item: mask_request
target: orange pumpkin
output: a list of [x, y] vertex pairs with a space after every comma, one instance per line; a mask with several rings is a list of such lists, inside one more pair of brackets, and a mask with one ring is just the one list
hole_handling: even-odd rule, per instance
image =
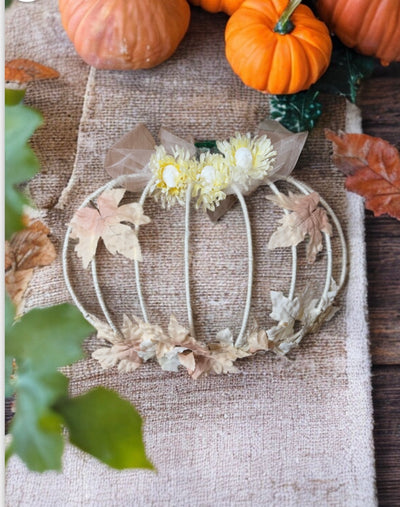
[[88, 64], [100, 69], [113, 69], [117, 70], [150, 68], [159, 64], [172, 55], [186, 32], [189, 25], [190, 15], [190, 8], [186, 0], [59, 0], [59, 8], [63, 26], [74, 45], [77, 52]]
[[379, 57], [383, 65], [387, 65], [392, 61], [400, 61], [400, 0], [318, 0], [317, 7], [321, 17], [345, 45], [355, 49], [363, 54]]
[[244, 0], [189, 0], [191, 4], [195, 6], [199, 6], [205, 10], [214, 13], [220, 12], [224, 12], [229, 15], [233, 14], [237, 10]]
[[245, 84], [260, 91], [272, 94], [292, 94], [309, 88], [326, 70], [330, 62], [332, 43], [328, 29], [324, 23], [315, 18], [311, 10], [303, 5], [299, 5], [301, 0], [260, 0], [246, 0], [228, 21], [225, 34], [226, 48], [226, 56], [233, 70]]

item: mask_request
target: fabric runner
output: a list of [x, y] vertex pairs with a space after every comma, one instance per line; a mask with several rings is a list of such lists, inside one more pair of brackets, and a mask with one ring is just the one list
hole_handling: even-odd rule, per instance
[[[265, 354], [239, 361], [240, 374], [212, 375], [193, 381], [185, 372], [167, 373], [149, 362], [133, 373], [119, 375], [116, 368], [104, 371], [89, 354], [100, 345], [94, 336], [86, 342], [87, 359], [65, 369], [73, 396], [98, 385], [110, 387], [132, 402], [144, 417], [144, 435], [148, 454], [158, 473], [139, 470], [116, 472], [69, 445], [66, 449], [63, 474], [29, 472], [17, 458], [11, 459], [6, 473], [6, 505], [44, 506], [195, 505], [375, 505], [373, 426], [366, 307], [366, 270], [362, 199], [344, 192], [343, 177], [330, 163], [329, 143], [324, 139], [323, 128], [359, 132], [361, 123], [357, 110], [342, 99], [322, 96], [324, 113], [309, 137], [293, 175], [311, 186], [328, 201], [344, 227], [349, 249], [349, 273], [347, 285], [339, 300], [340, 312], [317, 333], [306, 337], [288, 359]], [[14, 2], [6, 14], [6, 60], [24, 56], [60, 71], [60, 79], [29, 84], [25, 102], [43, 112], [45, 124], [34, 136], [33, 147], [40, 159], [42, 171], [30, 184], [31, 195], [40, 209], [46, 210], [46, 220], [59, 253], [56, 263], [37, 272], [29, 288], [26, 309], [70, 301], [62, 276], [61, 250], [67, 224], [85, 197], [109, 180], [103, 163], [110, 146], [139, 122], [145, 123], [156, 138], [161, 125], [182, 137], [192, 136], [197, 140], [224, 139], [238, 132], [253, 132], [269, 111], [268, 96], [247, 88], [233, 73], [224, 57], [224, 27], [228, 17], [193, 9], [190, 29], [174, 56], [158, 67], [143, 71], [101, 71], [90, 68], [79, 58], [62, 28], [56, 0], [41, 0], [31, 3]], [[214, 225], [202, 211], [193, 211], [191, 245], [193, 307], [199, 336], [210, 340], [225, 326], [239, 332], [245, 300], [247, 278], [246, 235], [240, 206], [236, 206]], [[171, 312], [186, 326], [183, 249], [184, 211], [179, 205], [166, 212], [149, 199], [144, 210], [153, 220], [140, 234], [144, 262], [142, 268], [143, 290], [152, 322], [166, 326]], [[272, 326], [270, 290], [288, 291], [291, 271], [291, 249], [267, 250], [268, 240], [283, 213], [265, 198], [270, 192], [265, 186], [246, 199], [252, 224], [255, 255], [255, 275], [252, 318], [267, 328]], [[98, 263], [100, 283], [110, 312], [121, 323], [123, 313], [140, 315], [132, 263], [121, 257], [111, 257], [100, 247]], [[89, 311], [101, 316], [90, 277], [72, 251], [70, 257], [72, 284]], [[313, 266], [307, 265], [304, 246], [300, 247], [298, 291], [310, 283], [321, 291], [325, 276], [325, 251]], [[332, 237], [335, 276], [340, 270], [340, 243], [336, 235]], [[280, 183], [280, 190], [294, 190]]]

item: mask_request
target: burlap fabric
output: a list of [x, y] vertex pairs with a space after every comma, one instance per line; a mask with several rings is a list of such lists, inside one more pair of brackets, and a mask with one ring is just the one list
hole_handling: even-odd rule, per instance
[[[7, 468], [7, 505], [45, 506], [194, 505], [375, 505], [370, 374], [366, 317], [365, 249], [363, 233], [363, 207], [358, 197], [344, 193], [342, 176], [329, 164], [329, 145], [324, 139], [323, 128], [358, 130], [359, 118], [351, 124], [345, 100], [323, 97], [324, 113], [308, 140], [294, 174], [327, 198], [345, 228], [350, 250], [350, 271], [347, 286], [340, 299], [341, 310], [320, 332], [305, 339], [289, 360], [264, 355], [240, 361], [240, 374], [190, 379], [186, 373], [165, 373], [156, 364], [147, 364], [132, 374], [118, 374], [115, 369], [104, 371], [89, 355], [97, 346], [95, 337], [86, 343], [89, 358], [67, 369], [73, 395], [100, 384], [113, 388], [133, 402], [145, 418], [144, 433], [148, 455], [159, 471], [113, 471], [73, 448], [67, 446], [63, 473], [32, 474], [14, 457]], [[25, 101], [43, 112], [46, 124], [34, 137], [33, 144], [42, 164], [42, 172], [30, 185], [32, 195], [39, 207], [48, 211], [46, 219], [59, 252], [71, 215], [85, 197], [109, 179], [102, 166], [107, 151], [114, 142], [139, 122], [144, 122], [155, 136], [161, 124], [181, 136], [192, 135], [197, 139], [224, 138], [237, 132], [253, 131], [268, 112], [268, 97], [245, 87], [225, 62], [223, 34], [227, 17], [193, 10], [190, 30], [173, 58], [151, 70], [131, 72], [96, 71], [82, 63], [62, 29], [55, 0], [38, 0], [31, 4], [15, 2], [6, 14], [6, 58], [27, 57], [56, 68], [62, 74], [59, 80], [30, 84]], [[247, 283], [246, 239], [242, 213], [237, 206], [215, 225], [201, 212], [193, 213], [191, 247], [193, 305], [199, 336], [210, 337], [227, 326], [239, 331]], [[183, 272], [183, 210], [178, 206], [166, 212], [148, 200], [144, 210], [154, 221], [140, 232], [143, 254], [143, 290], [152, 322], [165, 325], [172, 311], [184, 325], [186, 317]], [[253, 229], [256, 265], [252, 317], [265, 327], [271, 326], [269, 290], [288, 290], [290, 278], [290, 249], [267, 251], [267, 242], [282, 213], [266, 200], [267, 190], [263, 188], [247, 199]], [[110, 256], [100, 249], [99, 277], [108, 307], [118, 322], [123, 313], [139, 315], [131, 261]], [[57, 262], [37, 273], [27, 298], [27, 308], [70, 300], [63, 282], [60, 255]], [[90, 311], [99, 315], [91, 281], [71, 251], [71, 280], [78, 294]], [[310, 282], [320, 291], [326, 270], [324, 253], [310, 268], [300, 247], [298, 291]], [[334, 274], [338, 274], [339, 241], [333, 236]]]

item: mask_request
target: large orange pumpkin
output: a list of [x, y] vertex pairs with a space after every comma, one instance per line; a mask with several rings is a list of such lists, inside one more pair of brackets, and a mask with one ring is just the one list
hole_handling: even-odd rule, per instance
[[330, 62], [332, 43], [328, 29], [324, 23], [318, 20], [307, 6], [299, 5], [300, 0], [246, 0], [228, 21], [225, 34], [226, 48], [226, 56], [232, 68], [245, 84], [260, 91], [273, 94], [292, 94], [309, 88], [326, 70]]
[[229, 15], [233, 14], [237, 10], [244, 0], [189, 0], [192, 5], [199, 6], [205, 10], [214, 13], [220, 12], [224, 12]]
[[381, 59], [381, 63], [386, 65], [393, 61], [400, 61], [400, 0], [318, 0], [317, 7], [321, 17], [346, 46], [353, 48], [366, 55], [376, 56]]
[[78, 53], [88, 64], [101, 69], [113, 69], [117, 70], [150, 68], [158, 65], [172, 55], [186, 32], [189, 25], [190, 15], [190, 8], [186, 0], [59, 0], [59, 6], [62, 24]]

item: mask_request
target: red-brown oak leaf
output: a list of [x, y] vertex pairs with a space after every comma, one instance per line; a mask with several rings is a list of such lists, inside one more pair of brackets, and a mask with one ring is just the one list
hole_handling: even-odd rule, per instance
[[387, 214], [400, 220], [400, 154], [398, 150], [385, 140], [363, 134], [351, 134], [341, 133], [337, 134], [327, 129], [325, 133], [326, 138], [332, 142], [333, 150], [332, 162], [347, 176], [345, 184], [347, 190], [357, 193], [365, 198], [365, 207], [373, 212], [375, 216]]

